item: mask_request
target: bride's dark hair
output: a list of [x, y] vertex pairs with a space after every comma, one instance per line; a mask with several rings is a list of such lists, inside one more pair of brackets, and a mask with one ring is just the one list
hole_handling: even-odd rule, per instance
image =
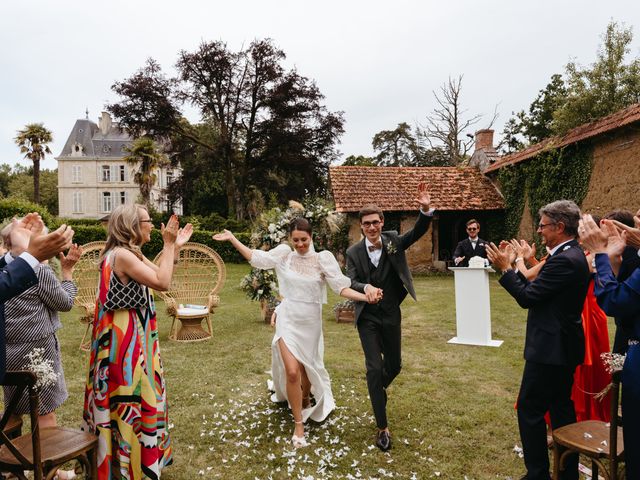
[[311, 237], [312, 233], [312, 227], [310, 223], [306, 218], [300, 217], [296, 217], [291, 220], [289, 226], [289, 234], [293, 233], [295, 230], [307, 232]]

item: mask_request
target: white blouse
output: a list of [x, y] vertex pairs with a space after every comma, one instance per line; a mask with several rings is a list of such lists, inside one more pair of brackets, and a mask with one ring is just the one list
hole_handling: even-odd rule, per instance
[[285, 244], [281, 244], [269, 251], [253, 250], [250, 264], [254, 267], [260, 269], [275, 269], [278, 279], [280, 295], [288, 300], [295, 301], [318, 303], [326, 303], [326, 283], [337, 295], [345, 288], [350, 287], [352, 281], [343, 274], [338, 263], [332, 253], [327, 251], [316, 252], [312, 250], [302, 256]]

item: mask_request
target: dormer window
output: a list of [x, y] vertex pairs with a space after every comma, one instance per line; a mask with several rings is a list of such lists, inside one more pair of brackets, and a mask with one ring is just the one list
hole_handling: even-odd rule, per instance
[[111, 150], [111, 147], [109, 145], [105, 144], [104, 144], [102, 148], [102, 153], [109, 154]]
[[84, 154], [84, 149], [83, 145], [78, 142], [75, 142], [71, 147], [71, 156], [76, 157], [85, 155]]

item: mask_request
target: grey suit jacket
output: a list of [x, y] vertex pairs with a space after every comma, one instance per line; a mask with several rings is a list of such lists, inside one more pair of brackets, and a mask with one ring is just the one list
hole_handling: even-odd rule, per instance
[[[433, 217], [420, 213], [413, 228], [402, 235], [395, 231], [385, 231], [381, 233], [383, 248], [386, 252], [387, 259], [395, 270], [407, 291], [413, 299], [417, 300], [411, 274], [406, 259], [405, 251], [426, 233]], [[352, 279], [351, 286], [354, 290], [364, 293], [364, 287], [371, 282], [371, 273], [369, 267], [369, 259], [364, 239], [347, 249], [347, 276]], [[356, 324], [366, 302], [356, 302]], [[399, 303], [404, 299], [398, 299]]]

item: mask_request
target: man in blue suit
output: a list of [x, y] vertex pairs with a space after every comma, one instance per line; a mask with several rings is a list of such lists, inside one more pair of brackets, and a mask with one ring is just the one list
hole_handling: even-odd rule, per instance
[[[625, 225], [617, 221], [603, 220], [600, 229], [590, 215], [584, 215], [579, 230], [581, 241], [595, 256], [596, 277], [594, 290], [598, 303], [607, 315], [635, 319], [629, 326], [629, 335], [627, 355], [622, 372], [622, 405], [624, 446], [625, 450], [626, 479], [640, 479], [640, 394], [640, 307], [640, 268], [636, 268], [624, 282], [619, 282], [613, 271], [612, 265], [619, 267], [622, 254], [627, 244], [640, 253], [640, 230]], [[640, 224], [640, 218], [635, 216], [636, 225]]]
[[[500, 250], [492, 243], [488, 248], [487, 253], [494, 266], [504, 272], [499, 282], [516, 300], [520, 306], [529, 310], [528, 314], [524, 355], [525, 363], [518, 400], [518, 422], [527, 472], [525, 480], [550, 480], [546, 424], [544, 418], [546, 411], [550, 413], [552, 428], [558, 428], [576, 421], [575, 411], [571, 396], [575, 367], [583, 362], [584, 352], [584, 334], [582, 326], [581, 314], [588, 287], [590, 275], [586, 258], [576, 239], [581, 212], [573, 201], [559, 200], [540, 209], [540, 220], [538, 231], [549, 253], [547, 260], [535, 279], [530, 282], [522, 275], [512, 269], [510, 254], [505, 250]], [[560, 474], [562, 480], [578, 480], [578, 455], [568, 457], [565, 470]], [[521, 262], [523, 258], [516, 258], [515, 262]]]
[[15, 220], [10, 239], [13, 245], [22, 245], [26, 249], [19, 257], [14, 258], [8, 253], [0, 259], [0, 382], [4, 378], [6, 361], [5, 342], [4, 302], [16, 296], [37, 283], [37, 278], [34, 271], [35, 267], [42, 261], [52, 257], [70, 246], [73, 235], [73, 230], [65, 225], [47, 235], [43, 235], [43, 229], [44, 225], [38, 213], [30, 213], [21, 220]]

